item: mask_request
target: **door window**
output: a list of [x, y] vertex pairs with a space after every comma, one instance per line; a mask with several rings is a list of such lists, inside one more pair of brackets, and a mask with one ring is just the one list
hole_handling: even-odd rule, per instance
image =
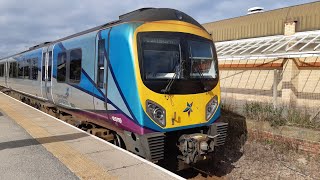
[[81, 78], [81, 69], [82, 53], [81, 49], [75, 49], [70, 52], [70, 66], [69, 71], [70, 69], [70, 74], [69, 78], [71, 83], [79, 83]]

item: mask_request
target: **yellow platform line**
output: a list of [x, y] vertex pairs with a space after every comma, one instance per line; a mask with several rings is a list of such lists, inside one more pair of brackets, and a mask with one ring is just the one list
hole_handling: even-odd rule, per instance
[[22, 127], [34, 138], [43, 146], [58, 159], [69, 169], [77, 176], [81, 179], [117, 179], [117, 178], [109, 174], [100, 166], [93, 161], [89, 159], [86, 155], [79, 152], [75, 150], [65, 143], [55, 137], [43, 128], [39, 126], [28, 118], [32, 114], [25, 115], [25, 112], [36, 114], [37, 118], [38, 117], [48, 118], [43, 114], [36, 111], [30, 107], [22, 104], [1, 93], [0, 94], [0, 107], [4, 113], [12, 119], [18, 124]]

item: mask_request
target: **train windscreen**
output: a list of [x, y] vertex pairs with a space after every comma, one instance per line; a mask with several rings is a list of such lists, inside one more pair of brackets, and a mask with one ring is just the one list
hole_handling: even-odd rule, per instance
[[[214, 46], [212, 41], [195, 35], [185, 33], [165, 32], [145, 32], [138, 34], [139, 60], [141, 74], [145, 85], [152, 90], [161, 93], [184, 94], [205, 92], [211, 90], [217, 84], [218, 78], [217, 60]], [[170, 87], [167, 86], [170, 81]]]

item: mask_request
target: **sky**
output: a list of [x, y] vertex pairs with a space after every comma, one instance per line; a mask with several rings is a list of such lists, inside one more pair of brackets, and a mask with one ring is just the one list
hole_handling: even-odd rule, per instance
[[229, 18], [241, 16], [246, 14], [248, 8], [257, 6], [264, 7], [265, 11], [311, 2], [315, 0], [55, 0], [51, 1], [47, 0], [0, 0], [0, 58], [25, 50], [32, 46], [42, 43], [42, 42], [55, 40], [117, 19], [119, 15], [144, 7], [163, 7], [177, 9], [188, 14], [201, 23], [211, 22]]

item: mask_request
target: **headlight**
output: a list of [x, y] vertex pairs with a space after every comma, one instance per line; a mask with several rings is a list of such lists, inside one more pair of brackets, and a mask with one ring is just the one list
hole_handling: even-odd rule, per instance
[[148, 115], [159, 125], [163, 127], [167, 126], [166, 125], [166, 114], [164, 108], [161, 107], [161, 106], [154, 102], [149, 100], [147, 100], [146, 103], [146, 110]]
[[218, 97], [216, 96], [214, 96], [209, 102], [206, 106], [206, 120], [208, 121], [213, 115], [218, 106]]

